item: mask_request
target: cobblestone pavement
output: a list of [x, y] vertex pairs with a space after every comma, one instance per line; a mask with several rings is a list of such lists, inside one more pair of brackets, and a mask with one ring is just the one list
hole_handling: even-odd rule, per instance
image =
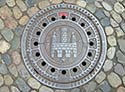
[[30, 75], [30, 74], [25, 67], [21, 56], [20, 45], [20, 38], [25, 26], [30, 18], [38, 11], [43, 8], [49, 5], [54, 4], [60, 3], [63, 1], [61, 0], [0, 0], [0, 92], [125, 92], [125, 0], [65, 0], [66, 3], [69, 3], [76, 4], [80, 6], [85, 8], [95, 15], [100, 21], [104, 29], [107, 36], [108, 47], [107, 51], [107, 55], [105, 63], [103, 67], [96, 77], [88, 83], [87, 84], [77, 88], [66, 90], [59, 90], [50, 88], [45, 86], [40, 83]]

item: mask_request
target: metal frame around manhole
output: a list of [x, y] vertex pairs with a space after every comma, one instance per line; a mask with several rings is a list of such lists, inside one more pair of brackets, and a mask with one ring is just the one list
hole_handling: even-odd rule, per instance
[[92, 79], [100, 70], [104, 62], [106, 57], [107, 47], [107, 43], [105, 33], [101, 25], [97, 19], [89, 12], [81, 7], [74, 5], [62, 3], [63, 4], [52, 5], [36, 13], [31, 19], [27, 25], [23, 33], [21, 43], [21, 49], [22, 55], [25, 65], [31, 74], [38, 80], [42, 83], [53, 88], [66, 89], [77, 87], [82, 85], [86, 83]]

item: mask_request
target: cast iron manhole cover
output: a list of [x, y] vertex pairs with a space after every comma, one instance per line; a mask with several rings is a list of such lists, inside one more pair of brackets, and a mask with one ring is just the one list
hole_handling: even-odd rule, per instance
[[23, 33], [22, 38], [21, 46], [23, 59], [26, 66], [30, 73], [38, 80], [42, 83], [53, 88], [66, 89], [77, 87], [82, 85], [88, 82], [89, 81], [98, 73], [102, 66], [105, 60], [107, 47], [106, 38], [104, 31], [101, 26], [97, 19], [89, 12], [86, 10], [78, 6], [69, 4], [63, 4], [52, 5], [40, 11], [33, 16], [27, 25]]

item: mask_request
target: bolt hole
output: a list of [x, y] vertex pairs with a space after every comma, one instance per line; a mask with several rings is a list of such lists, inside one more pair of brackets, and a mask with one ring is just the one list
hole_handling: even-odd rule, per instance
[[73, 72], [77, 72], [77, 68], [73, 68]]
[[81, 23], [81, 26], [84, 27], [86, 25], [83, 23]]
[[54, 73], [55, 72], [55, 68], [51, 68], [51, 72]]
[[65, 19], [66, 17], [67, 16], [62, 16], [62, 19]]
[[39, 31], [35, 34], [39, 36], [41, 33], [40, 31]]
[[42, 62], [42, 64], [40, 65], [45, 66], [46, 64], [46, 62]]
[[72, 21], [76, 21], [76, 18], [74, 17], [73, 16]]
[[89, 51], [88, 56], [91, 57], [92, 55], [91, 51], [90, 53]]
[[40, 55], [40, 53], [38, 51], [36, 54], [36, 57], [39, 57]]
[[82, 65], [85, 66], [86, 66], [86, 62], [82, 62]]
[[64, 70], [62, 70], [62, 74], [65, 75], [66, 73], [66, 71]]
[[46, 27], [48, 25], [45, 23], [43, 23], [43, 27]]
[[57, 19], [54, 17], [52, 17], [51, 20], [54, 21]]
[[38, 42], [34, 42], [34, 46], [38, 46]]
[[89, 31], [88, 30], [87, 35], [91, 35], [91, 32]]
[[95, 44], [92, 42], [89, 43], [91, 47], [92, 46]]

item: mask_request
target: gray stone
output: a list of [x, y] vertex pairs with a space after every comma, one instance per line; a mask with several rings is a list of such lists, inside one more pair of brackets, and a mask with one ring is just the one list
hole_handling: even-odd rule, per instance
[[65, 92], [65, 90], [57, 90], [54, 92]]
[[92, 81], [91, 81], [86, 85], [85, 85], [84, 89], [85, 87], [86, 92], [93, 92], [95, 90], [97, 85], [96, 82]]
[[9, 88], [6, 86], [4, 86], [0, 88], [0, 92], [10, 92]]
[[96, 17], [100, 19], [104, 18], [105, 16], [104, 12], [101, 10], [97, 10], [95, 13]]
[[125, 35], [125, 33], [123, 31], [120, 27], [116, 28], [115, 27], [116, 34], [117, 32], [117, 37], [121, 37]]
[[124, 76], [125, 75], [125, 71], [122, 65], [120, 64], [118, 64], [114, 67], [114, 71], [121, 76]]
[[4, 6], [6, 4], [6, 0], [0, 0], [0, 6]]
[[125, 33], [125, 22], [122, 22], [121, 25], [121, 27]]
[[125, 9], [122, 4], [121, 4], [118, 2], [114, 4], [114, 9], [117, 13], [122, 14], [125, 10]]
[[4, 84], [4, 80], [2, 75], [0, 73], [0, 87]]
[[14, 31], [17, 36], [21, 36], [24, 29], [23, 27], [18, 26]]
[[72, 92], [80, 92], [80, 89], [78, 88], [76, 88], [71, 91]]
[[20, 47], [20, 38], [16, 36], [15, 36], [11, 42], [11, 51], [16, 49]]
[[104, 26], [109, 26], [110, 24], [110, 18], [106, 17], [102, 19], [101, 20], [101, 24]]
[[104, 8], [108, 11], [111, 11], [112, 10], [112, 6], [108, 3], [103, 1], [102, 4]]
[[95, 78], [95, 79], [97, 83], [101, 83], [106, 77], [106, 75], [102, 70]]
[[89, 4], [85, 7], [92, 13], [95, 13], [96, 9], [96, 6], [93, 4]]
[[12, 61], [11, 58], [9, 54], [5, 53], [6, 54], [2, 54], [1, 57], [4, 62], [8, 65], [10, 65]]
[[108, 42], [110, 46], [116, 46], [117, 45], [116, 38], [115, 36], [111, 35], [112, 36], [108, 36]]
[[112, 69], [113, 65], [113, 61], [109, 60], [106, 60], [104, 65], [103, 68], [105, 72], [106, 72]]
[[4, 64], [0, 64], [0, 73], [3, 74], [7, 74], [8, 72], [7, 66]]
[[114, 47], [110, 47], [107, 52], [107, 56], [109, 59], [113, 59], [115, 55], [116, 51], [116, 48]]
[[111, 88], [107, 81], [105, 81], [103, 82], [99, 85], [99, 87], [103, 92], [110, 92]]
[[110, 18], [111, 25], [114, 27], [118, 27], [120, 25], [112, 18]]
[[9, 29], [4, 29], [6, 30], [2, 30], [1, 33], [3, 36], [7, 41], [11, 41], [12, 40], [14, 36], [13, 32]]
[[125, 40], [123, 39], [119, 39], [118, 42], [118, 44], [121, 50], [125, 53]]
[[117, 51], [116, 55], [118, 59], [118, 62], [124, 64], [125, 64], [125, 56], [121, 51]]
[[44, 86], [42, 86], [39, 90], [39, 92], [54, 92], [51, 88]]
[[30, 90], [30, 88], [23, 79], [19, 78], [18, 77], [16, 81], [15, 81], [19, 89], [23, 92], [29, 92]]
[[23, 64], [21, 62], [21, 64], [17, 66], [17, 69], [20, 76], [26, 80], [30, 78], [30, 74], [29, 73]]
[[107, 76], [107, 77], [109, 84], [114, 88], [116, 88], [122, 84], [122, 82], [120, 78], [116, 73], [112, 72]]
[[14, 92], [20, 92], [18, 88], [14, 86], [11, 86], [11, 91]]
[[93, 3], [97, 0], [86, 0], [87, 3]]
[[117, 23], [121, 23], [122, 22], [122, 18], [119, 14], [114, 11], [111, 11], [111, 14], [114, 19]]
[[11, 66], [10, 64], [8, 68], [10, 73], [16, 77], [18, 76], [18, 72], [16, 67], [15, 64], [11, 64]]

